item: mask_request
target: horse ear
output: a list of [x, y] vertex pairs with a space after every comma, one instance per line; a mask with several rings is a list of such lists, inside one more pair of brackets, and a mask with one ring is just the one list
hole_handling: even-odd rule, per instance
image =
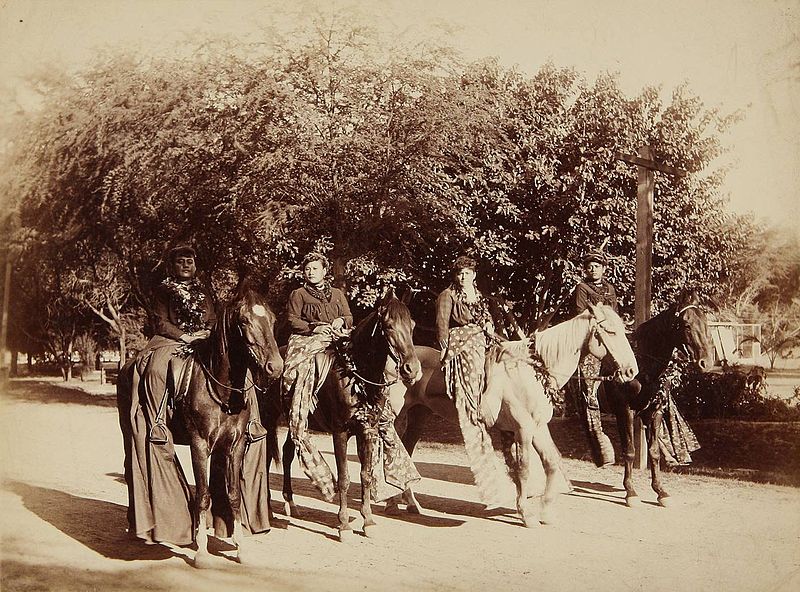
[[395, 298], [394, 287], [390, 287], [385, 290], [383, 295], [377, 302], [377, 307], [383, 306], [389, 303], [389, 301]]

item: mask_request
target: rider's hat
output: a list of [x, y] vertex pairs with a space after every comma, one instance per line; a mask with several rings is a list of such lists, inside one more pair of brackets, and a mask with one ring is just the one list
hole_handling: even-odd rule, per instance
[[607, 256], [602, 250], [597, 249], [591, 251], [584, 256], [583, 261], [584, 266], [585, 266], [592, 262], [596, 262], [602, 264], [600, 265], [606, 266], [608, 262]]
[[168, 257], [169, 261], [173, 261], [179, 256], [190, 256], [196, 259], [196, 251], [191, 245], [187, 244], [178, 244], [169, 250]]

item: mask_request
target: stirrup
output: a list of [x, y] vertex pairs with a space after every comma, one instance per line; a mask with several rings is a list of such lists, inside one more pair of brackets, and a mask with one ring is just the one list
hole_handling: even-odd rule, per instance
[[168, 432], [165, 424], [161, 423], [156, 423], [151, 427], [150, 432], [148, 438], [151, 443], [156, 444], [164, 444], [168, 443]]
[[257, 442], [267, 437], [268, 432], [262, 424], [255, 420], [250, 420], [247, 424], [245, 432], [248, 440], [251, 443]]

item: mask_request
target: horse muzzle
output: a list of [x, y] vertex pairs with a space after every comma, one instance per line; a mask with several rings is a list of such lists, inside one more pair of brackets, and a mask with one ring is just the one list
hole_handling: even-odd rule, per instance
[[626, 383], [632, 381], [636, 377], [637, 371], [634, 367], [627, 367], [618, 369], [615, 373], [616, 380], [622, 383]]
[[401, 379], [406, 386], [410, 386], [419, 381], [422, 377], [422, 367], [420, 361], [416, 358], [411, 361], [406, 361], [400, 365], [399, 371]]

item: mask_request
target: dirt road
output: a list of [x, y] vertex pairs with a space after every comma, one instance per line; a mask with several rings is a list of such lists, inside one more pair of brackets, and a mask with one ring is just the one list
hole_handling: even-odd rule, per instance
[[[13, 383], [0, 400], [0, 456], [3, 472], [0, 528], [1, 590], [285, 590], [641, 590], [646, 592], [696, 590], [800, 590], [800, 489], [668, 474], [664, 477], [677, 505], [667, 509], [658, 507], [643, 473], [636, 480], [645, 504], [636, 511], [625, 507], [619, 486], [621, 467], [600, 470], [580, 461], [565, 461], [576, 491], [559, 499], [559, 523], [526, 530], [510, 508], [487, 512], [479, 502], [462, 451], [455, 446], [421, 445], [414, 457], [424, 478], [418, 489], [420, 502], [428, 509], [424, 516], [385, 517], [378, 511], [380, 537], [371, 540], [357, 534], [349, 545], [337, 542], [335, 507], [320, 500], [298, 469], [295, 488], [304, 519], [283, 517], [277, 475], [273, 476], [275, 523], [272, 532], [248, 539], [253, 564], [244, 567], [230, 560], [230, 545], [216, 541], [216, 568], [199, 572], [188, 564], [192, 550], [145, 545], [125, 535], [126, 490], [122, 477], [121, 440], [112, 400], [29, 381]], [[321, 450], [331, 452], [330, 438], [319, 439]], [[353, 509], [354, 526], [360, 530], [360, 515]], [[358, 478], [356, 464], [351, 463], [351, 477]], [[350, 488], [353, 498], [359, 493], [356, 483]]]

